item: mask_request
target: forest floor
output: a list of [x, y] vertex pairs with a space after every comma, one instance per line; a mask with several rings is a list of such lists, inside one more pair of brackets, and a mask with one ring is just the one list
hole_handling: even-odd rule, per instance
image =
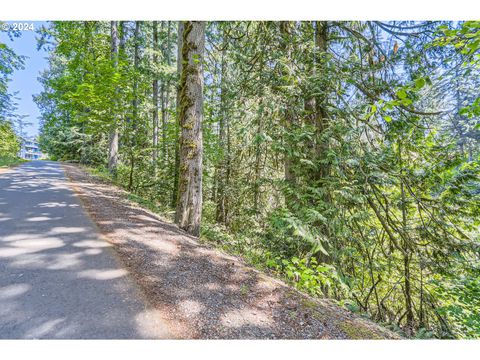
[[151, 305], [155, 307], [176, 337], [192, 339], [399, 339], [398, 335], [352, 313], [325, 299], [316, 299], [301, 293], [284, 283], [245, 265], [242, 260], [202, 244], [168, 221], [128, 200], [128, 193], [87, 172], [78, 165], [64, 164], [64, 168], [73, 188], [79, 196], [84, 207], [105, 237], [111, 242], [131, 275], [137, 282]]

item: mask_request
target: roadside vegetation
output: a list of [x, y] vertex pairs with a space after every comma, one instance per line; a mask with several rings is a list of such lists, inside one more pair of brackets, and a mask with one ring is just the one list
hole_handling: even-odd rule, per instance
[[19, 165], [27, 161], [27, 160], [22, 159], [14, 157], [15, 158], [8, 158], [2, 157], [4, 158], [0, 158], [0, 168], [6, 168], [14, 166]]
[[0, 117], [0, 168], [8, 167], [20, 164], [24, 162], [24, 160], [20, 159], [18, 155], [20, 148], [20, 144], [18, 136], [14, 132], [11, 122], [5, 119]]

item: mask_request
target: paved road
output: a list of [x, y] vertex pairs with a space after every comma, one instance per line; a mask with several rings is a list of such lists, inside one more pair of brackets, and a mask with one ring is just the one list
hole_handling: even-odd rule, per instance
[[21, 339], [37, 338], [102, 339], [149, 338], [170, 338], [167, 328], [146, 304], [133, 282], [122, 267], [110, 245], [99, 236], [95, 226], [83, 210], [78, 199], [69, 187], [60, 165], [54, 162], [32, 161], [0, 175], [0, 338]]

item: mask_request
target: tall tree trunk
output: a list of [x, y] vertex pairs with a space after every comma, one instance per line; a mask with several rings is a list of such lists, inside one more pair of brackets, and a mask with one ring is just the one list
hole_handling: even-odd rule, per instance
[[406, 311], [406, 333], [411, 336], [414, 330], [414, 318], [412, 297], [410, 267], [410, 263], [411, 257], [407, 252], [404, 256], [404, 284], [404, 288]]
[[227, 118], [225, 122], [226, 132], [226, 159], [225, 166], [226, 170], [225, 177], [225, 204], [224, 209], [225, 223], [228, 227], [229, 223], [230, 201], [229, 202], [230, 197], [229, 192], [226, 190], [230, 189], [231, 169], [232, 171], [231, 164], [231, 156], [232, 152], [231, 147], [231, 139], [230, 122]]
[[[315, 97], [312, 95], [314, 91], [311, 86], [304, 89], [305, 93], [304, 101], [305, 121], [307, 124], [313, 126], [315, 122]], [[314, 50], [312, 58], [311, 56], [306, 57], [305, 68], [306, 73], [313, 77], [316, 75], [316, 53], [315, 38], [316, 34], [315, 29], [315, 25], [310, 22], [303, 24], [307, 28], [303, 31], [309, 32], [311, 29], [313, 32]], [[309, 141], [309, 147], [313, 149], [314, 147], [314, 141]]]
[[[324, 133], [328, 126], [327, 101], [327, 90], [325, 86], [323, 86], [323, 94], [317, 95], [315, 99], [315, 125], [317, 129], [317, 133], [319, 142], [316, 147], [317, 154], [318, 158], [326, 158], [328, 149], [328, 140], [324, 140], [323, 137]], [[324, 74], [325, 68], [325, 56], [328, 50], [328, 23], [325, 21], [316, 21], [315, 46], [316, 54], [315, 58], [317, 69], [316, 75], [318, 76], [321, 70], [322, 82], [326, 82], [322, 80], [327, 76]], [[324, 164], [320, 166], [317, 176], [317, 179], [322, 179], [329, 174], [329, 166]]]
[[[160, 92], [161, 96], [161, 111], [162, 133], [162, 160], [165, 164], [167, 155], [166, 132], [166, 83], [164, 78], [161, 83], [161, 88]], [[166, 56], [166, 45], [163, 41], [162, 48], [162, 56], [164, 60]], [[162, 21], [161, 30], [162, 34], [164, 33], [165, 21]]]
[[[88, 20], [83, 22], [84, 32], [84, 43], [83, 56], [87, 56], [87, 55], [92, 47], [91, 44], [91, 34]], [[80, 158], [80, 163], [86, 163], [87, 159], [86, 158], [86, 152], [87, 146], [86, 137], [83, 137], [82, 140], [83, 146], [82, 144]], [[83, 121], [81, 124], [81, 128], [80, 130], [84, 135], [86, 132], [86, 128], [87, 122]], [[84, 78], [88, 71], [84, 68], [81, 77], [83, 83]], [[86, 116], [89, 109], [85, 108], [84, 111]], [[22, 137], [22, 126], [20, 126], [20, 134]]]
[[[264, 127], [264, 107], [265, 109], [263, 93], [259, 91], [258, 96], [259, 94], [258, 108], [256, 116], [257, 124], [255, 144], [255, 162], [253, 172], [254, 170], [253, 195], [253, 208], [255, 216], [259, 216], [260, 212], [260, 195], [262, 176], [262, 172], [263, 168], [261, 163], [262, 161], [262, 145], [263, 141], [260, 141], [260, 137], [263, 137]], [[266, 65], [265, 59], [262, 52], [259, 62], [260, 62], [259, 71], [261, 73]]]
[[[406, 311], [406, 331], [408, 335], [412, 335], [414, 328], [414, 319], [412, 295], [412, 291], [410, 269], [410, 264], [412, 257], [409, 244], [407, 241], [407, 237], [404, 237], [403, 242], [403, 246], [404, 284], [404, 288]], [[401, 193], [402, 229], [403, 234], [408, 234], [407, 223], [407, 202], [403, 179], [403, 163], [402, 144], [400, 139], [397, 143], [398, 149], [399, 165]]]
[[[327, 120], [328, 116], [326, 108], [327, 102], [326, 94], [327, 92], [326, 86], [316, 83], [307, 90], [307, 95], [305, 99], [305, 111], [308, 124], [314, 127], [316, 132], [315, 140], [310, 143], [312, 153], [311, 155], [313, 159], [320, 159], [326, 155], [325, 150], [325, 145], [322, 136], [324, 131], [328, 125]], [[325, 21], [316, 21], [311, 25], [314, 35], [314, 46], [313, 61], [307, 64], [307, 70], [317, 82], [320, 78], [322, 83], [326, 83], [322, 79], [326, 79], [325, 56], [328, 50], [328, 23]], [[321, 181], [326, 172], [326, 168], [323, 164], [317, 172], [312, 172], [311, 180], [315, 182]], [[313, 97], [312, 93], [317, 93]]]
[[[155, 170], [157, 169], [158, 149], [158, 127], [159, 123], [158, 100], [158, 75], [155, 70], [154, 78], [152, 83], [153, 117], [152, 121], [153, 135], [153, 148], [152, 158], [154, 165]], [[153, 62], [154, 66], [158, 65], [158, 25], [157, 21], [153, 21], [153, 45], [152, 43], [153, 51]]]
[[[169, 121], [169, 115], [168, 111], [170, 102], [170, 96], [171, 80], [169, 76], [165, 82], [164, 98], [163, 116], [164, 127], [163, 130], [163, 139], [165, 146], [164, 151], [165, 163], [167, 163], [169, 156], [169, 149], [167, 146], [167, 141], [166, 137], [167, 133], [167, 125]], [[167, 66], [171, 66], [171, 21], [167, 21], [167, 37], [165, 54], [164, 55]]]
[[[324, 180], [330, 171], [330, 166], [324, 162], [327, 160], [328, 142], [324, 132], [328, 129], [327, 95], [329, 90], [328, 86], [328, 69], [326, 65], [328, 49], [328, 22], [324, 21], [316, 21], [314, 24], [314, 45], [313, 76], [315, 80], [313, 89], [315, 94], [312, 99], [309, 99], [310, 121], [315, 130], [314, 140], [311, 157], [316, 160], [318, 165], [316, 171], [312, 171], [310, 179], [312, 186], [317, 187], [325, 187], [328, 183]], [[331, 248], [335, 247], [329, 225], [317, 223], [317, 225], [322, 233], [331, 241], [323, 244], [326, 251], [331, 253]], [[327, 190], [324, 190], [324, 195], [319, 199], [314, 201], [314, 206], [320, 205], [320, 207], [325, 209], [330, 207], [331, 197]], [[331, 263], [332, 259], [327, 255], [322, 252], [318, 252], [317, 257], [319, 262]]]
[[220, 223], [226, 223], [226, 175], [228, 162], [226, 160], [230, 154], [227, 153], [226, 142], [226, 123], [228, 120], [226, 111], [227, 107], [226, 100], [226, 58], [225, 60], [226, 43], [225, 34], [223, 34], [223, 39], [220, 75], [220, 107], [219, 130], [219, 139], [218, 143], [221, 154], [221, 158], [215, 170], [216, 190], [217, 188], [216, 201], [217, 205], [216, 210], [216, 221]]
[[180, 172], [178, 188], [178, 199], [176, 213], [176, 223], [190, 234], [196, 236], [200, 235], [200, 228], [202, 205], [202, 155], [203, 151], [202, 134], [203, 104], [203, 66], [205, 46], [205, 23], [196, 21], [185, 21], [184, 26], [182, 52], [182, 58], [183, 66], [181, 75], [180, 114], [179, 120], [181, 129], [180, 146]]
[[175, 159], [173, 172], [174, 174], [174, 179], [172, 197], [171, 206], [176, 208], [177, 202], [178, 191], [179, 171], [180, 160], [179, 147], [179, 130], [180, 126], [179, 122], [180, 114], [180, 104], [181, 84], [180, 80], [183, 66], [182, 61], [182, 53], [183, 39], [184, 23], [181, 21], [178, 22], [177, 39], [177, 73], [178, 81], [177, 85], [176, 106], [176, 112], [175, 135]]
[[[118, 164], [118, 141], [119, 137], [118, 126], [118, 116], [114, 115], [113, 123], [111, 127], [109, 138], [108, 166], [110, 173], [116, 176], [116, 172]], [[111, 56], [114, 68], [118, 67], [118, 56], [119, 52], [118, 47], [119, 43], [118, 38], [118, 21], [111, 21]]]
[[135, 162], [135, 149], [139, 142], [144, 140], [143, 138], [144, 134], [139, 135], [137, 131], [139, 122], [138, 115], [138, 71], [140, 59], [139, 49], [140, 35], [140, 29], [141, 21], [135, 21], [134, 40], [134, 69], [133, 90], [132, 113], [132, 133], [130, 137], [131, 140], [130, 145], [130, 167], [128, 189], [132, 191], [133, 185]]
[[125, 48], [126, 38], [125, 21], [120, 21], [119, 26], [119, 58], [123, 58], [125, 55]]
[[134, 40], [134, 68], [135, 74], [134, 72], [133, 87], [133, 116], [134, 126], [135, 128], [138, 122], [137, 116], [138, 118], [138, 73], [140, 58], [140, 31], [141, 21], [135, 21]]
[[[292, 31], [292, 23], [287, 21], [282, 21], [280, 24], [281, 44], [281, 48], [287, 56], [288, 61], [292, 61], [292, 51], [291, 46], [292, 36], [289, 31]], [[292, 169], [294, 164], [292, 159], [287, 150], [284, 155], [284, 177], [285, 181], [290, 188], [294, 188], [296, 184], [296, 176]], [[290, 95], [288, 93], [286, 103], [286, 108], [284, 112], [284, 125], [286, 133], [290, 134], [295, 123], [295, 118], [293, 110], [294, 106], [295, 106], [290, 99]], [[290, 208], [293, 204], [294, 198], [291, 196], [285, 196], [286, 207]], [[294, 142], [289, 141], [287, 136], [286, 148], [290, 148], [295, 146]], [[284, 77], [288, 78], [288, 74], [285, 70], [283, 73]]]
[[[172, 23], [168, 20], [167, 27], [167, 41], [165, 59], [168, 66], [172, 65], [171, 64], [171, 43], [172, 27]], [[168, 110], [168, 107], [170, 96], [171, 79], [169, 76], [166, 83], [167, 85], [167, 90], [166, 88], [167, 93], [166, 98], [166, 104]]]
[[[255, 146], [255, 158], [254, 173], [253, 196], [253, 205], [254, 211], [257, 217], [259, 214], [260, 192], [260, 187], [262, 171], [261, 163], [262, 151], [262, 142], [257, 140]], [[261, 136], [263, 132], [263, 98], [261, 98], [259, 102], [259, 109], [257, 115], [257, 130], [256, 135]]]

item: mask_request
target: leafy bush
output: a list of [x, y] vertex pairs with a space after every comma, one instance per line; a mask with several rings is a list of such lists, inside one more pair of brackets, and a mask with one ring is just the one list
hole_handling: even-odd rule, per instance
[[14, 131], [13, 127], [10, 122], [0, 120], [0, 158], [13, 158], [17, 157], [17, 155], [20, 149], [20, 144], [19, 140]]
[[461, 338], [477, 338], [480, 327], [480, 273], [475, 274], [466, 274], [459, 277], [455, 277], [432, 282], [435, 286], [434, 291], [435, 295], [442, 301], [443, 305], [437, 310], [439, 314], [447, 318], [452, 327], [451, 330], [454, 335]]
[[327, 296], [330, 294], [335, 294], [339, 297], [348, 298], [350, 290], [339, 275], [334, 266], [323, 263], [319, 264], [314, 257], [298, 259], [296, 256], [289, 260], [278, 257], [271, 257], [271, 253], [267, 253], [265, 264], [270, 268], [282, 274], [293, 284], [299, 289], [308, 293], [314, 296]]

